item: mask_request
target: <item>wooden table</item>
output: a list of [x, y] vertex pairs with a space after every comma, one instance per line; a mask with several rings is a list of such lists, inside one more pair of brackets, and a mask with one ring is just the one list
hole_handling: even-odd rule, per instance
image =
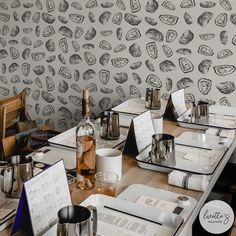
[[[222, 159], [220, 163], [216, 169], [210, 182], [205, 192], [194, 191], [172, 186], [168, 184], [167, 174], [148, 170], [144, 169], [138, 167], [135, 158], [130, 156], [123, 156], [123, 174], [122, 178], [119, 182], [117, 192], [116, 194], [118, 194], [131, 184], [142, 184], [163, 189], [165, 190], [174, 192], [182, 195], [186, 195], [190, 196], [194, 198], [198, 201], [197, 205], [189, 218], [181, 227], [178, 231], [177, 235], [191, 235], [192, 225], [196, 218], [204, 203], [211, 191], [219, 176], [224, 168], [236, 146], [236, 141], [234, 140]], [[179, 135], [184, 131], [191, 129], [185, 129], [180, 127], [174, 122], [168, 121], [164, 121], [164, 132], [169, 133], [175, 136]], [[93, 190], [89, 191], [80, 190], [75, 187], [72, 194], [73, 203], [77, 204], [81, 202], [91, 194], [95, 192]], [[9, 235], [10, 227], [0, 233], [2, 236]], [[190, 130], [192, 131], [200, 132], [198, 130]]]
[[[144, 169], [138, 167], [135, 158], [130, 156], [123, 156], [123, 174], [122, 178], [119, 182], [118, 188], [116, 193], [117, 195], [121, 192], [127, 187], [132, 184], [142, 184], [163, 189], [169, 191], [184, 195], [190, 196], [194, 198], [198, 201], [197, 205], [189, 218], [181, 227], [178, 231], [177, 235], [191, 235], [192, 225], [196, 218], [197, 218], [198, 214], [216, 182], [229, 159], [236, 146], [236, 140], [234, 140], [222, 159], [220, 163], [216, 169], [213, 175], [205, 192], [200, 192], [181, 188], [169, 185], [168, 182], [168, 178], [167, 174], [148, 170]], [[179, 135], [185, 131], [189, 131], [200, 132], [199, 130], [189, 129], [183, 128], [179, 126], [174, 122], [168, 121], [164, 121], [164, 132], [169, 133], [175, 136]], [[82, 191], [75, 188], [72, 194], [72, 198], [74, 203], [79, 203], [89, 196], [94, 191]]]

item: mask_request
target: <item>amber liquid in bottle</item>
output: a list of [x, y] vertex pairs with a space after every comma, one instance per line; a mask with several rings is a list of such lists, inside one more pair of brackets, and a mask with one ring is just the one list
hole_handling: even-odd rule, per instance
[[83, 92], [82, 106], [83, 106], [82, 110], [83, 114], [82, 120], [81, 120], [76, 129], [76, 160], [77, 182], [76, 186], [81, 189], [90, 189], [94, 187], [95, 162], [96, 154], [96, 141], [94, 137], [95, 131], [94, 126], [90, 120], [89, 113], [89, 104], [88, 100], [89, 96], [88, 90], [85, 89]]
[[77, 187], [81, 189], [89, 189], [93, 187], [94, 187], [95, 162], [96, 152], [96, 143], [95, 139], [91, 136], [86, 135], [81, 137], [77, 137], [77, 142], [82, 146], [82, 150], [78, 153], [76, 153], [77, 157]]

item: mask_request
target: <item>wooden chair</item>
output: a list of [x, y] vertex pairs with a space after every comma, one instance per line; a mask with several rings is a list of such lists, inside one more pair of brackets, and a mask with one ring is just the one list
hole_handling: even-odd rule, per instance
[[16, 140], [14, 136], [15, 135], [13, 135], [9, 136], [4, 138], [3, 137], [1, 141], [2, 153], [2, 160], [6, 160], [9, 157], [15, 154], [16, 146]]
[[9, 157], [13, 155], [24, 154], [28, 154], [34, 151], [28, 148], [27, 147], [27, 142], [26, 138], [33, 133], [38, 131], [40, 129], [36, 128], [34, 128], [32, 129], [18, 133], [17, 134], [2, 138], [1, 142], [1, 146], [3, 154], [3, 156], [2, 160], [6, 160]]
[[9, 157], [13, 155], [25, 155], [29, 154], [35, 150], [36, 149], [47, 143], [48, 137], [49, 139], [52, 135], [54, 136], [58, 134], [58, 132], [56, 131], [51, 130], [46, 124], [45, 126], [34, 128], [21, 132], [17, 133], [17, 134], [2, 138], [1, 143], [0, 141], [0, 146], [2, 150], [2, 156], [1, 160], [5, 160]]
[[30, 120], [26, 112], [25, 107], [26, 95], [28, 94], [24, 91], [19, 94], [0, 101], [0, 139], [1, 139], [7, 136], [6, 132], [8, 128], [13, 127], [13, 131], [15, 129], [14, 124], [15, 124], [20, 121]]

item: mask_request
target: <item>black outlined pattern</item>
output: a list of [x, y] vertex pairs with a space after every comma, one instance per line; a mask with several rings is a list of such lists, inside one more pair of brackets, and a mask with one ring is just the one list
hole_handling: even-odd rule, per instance
[[236, 104], [233, 98], [235, 91], [235, 58], [236, 34], [233, 30], [236, 24], [236, 2], [232, 0], [206, 1], [186, 0], [111, 0], [107, 1], [89, 0], [36, 0], [32, 1], [14, 0], [10, 1], [0, 0], [0, 99], [24, 90], [29, 93], [28, 99], [32, 105], [29, 111], [33, 118], [59, 128], [65, 129], [78, 122], [81, 117], [81, 102], [82, 90], [86, 85], [91, 93], [90, 102], [92, 113], [96, 115], [104, 109], [108, 109], [131, 97], [139, 97], [144, 96], [147, 87], [161, 88], [162, 98], [167, 98], [169, 93], [177, 89], [184, 88], [186, 101], [196, 101], [202, 98], [207, 99], [212, 103], [230, 106]]

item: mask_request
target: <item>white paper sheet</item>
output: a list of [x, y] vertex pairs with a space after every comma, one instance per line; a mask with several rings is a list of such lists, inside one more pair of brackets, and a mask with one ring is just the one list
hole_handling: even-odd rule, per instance
[[146, 147], [152, 143], [152, 135], [155, 133], [154, 128], [152, 122], [150, 110], [138, 116], [133, 119], [134, 129], [136, 142], [139, 153], [145, 149]]
[[137, 199], [136, 203], [146, 205], [153, 206], [151, 207], [158, 208], [160, 210], [168, 212], [173, 213], [178, 204], [177, 203], [164, 200], [160, 200], [160, 199], [144, 195], [142, 195]]
[[165, 228], [160, 225], [153, 223], [122, 213], [103, 208], [104, 209], [100, 209], [97, 207], [99, 212], [98, 215], [98, 224], [97, 235], [106, 236], [139, 236], [137, 235], [146, 236], [159, 236], [159, 235], [163, 236], [167, 236], [172, 235], [173, 229], [165, 227]]
[[64, 166], [63, 161], [59, 161], [54, 165], [39, 174], [24, 184], [27, 198], [30, 215], [33, 231], [35, 235], [40, 235], [44, 232], [48, 230], [51, 226], [57, 223], [57, 214], [58, 210], [65, 206], [72, 204], [66, 175]]
[[175, 109], [178, 115], [179, 116], [186, 111], [186, 108], [184, 96], [184, 90], [182, 89], [177, 91], [176, 91], [172, 93], [171, 93], [170, 97], [171, 95], [172, 102]]

